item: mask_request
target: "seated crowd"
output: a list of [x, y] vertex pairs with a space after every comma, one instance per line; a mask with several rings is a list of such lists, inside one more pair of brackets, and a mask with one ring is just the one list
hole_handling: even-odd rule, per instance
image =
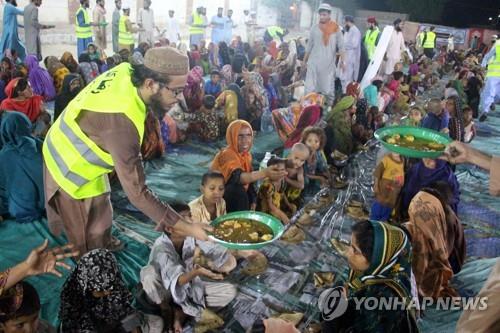
[[[461, 51], [440, 55], [437, 61], [415, 55], [415, 63], [397, 63], [392, 75], [386, 79], [377, 77], [363, 90], [357, 82], [349, 83], [330, 104], [320, 93], [303, 94], [303, 58], [295, 40], [283, 43], [272, 53], [261, 40], [250, 46], [237, 37], [231, 45], [202, 42], [187, 49], [185, 45], [170, 45], [186, 52], [190, 61], [190, 70], [183, 94], [185, 102], [177, 104], [159, 120], [151, 110], [148, 116], [142, 149], [143, 160], [161, 158], [174, 145], [189, 140], [212, 142], [225, 138], [227, 145], [214, 156], [209, 170], [201, 177], [201, 196], [189, 203], [176, 203], [171, 206], [183, 216], [207, 223], [229, 212], [255, 210], [271, 214], [287, 225], [308, 199], [324, 188], [347, 186], [335, 164], [364, 149], [377, 128], [397, 124], [435, 129], [457, 141], [470, 142], [475, 136], [473, 117], [477, 117], [478, 93], [484, 79], [476, 54]], [[351, 271], [345, 288], [348, 296], [448, 297], [459, 296], [449, 280], [462, 269], [465, 258], [464, 231], [459, 219], [460, 186], [451, 164], [441, 159], [409, 159], [382, 149], [374, 173], [374, 199], [369, 216], [353, 226], [351, 244], [346, 253]], [[214, 328], [221, 322], [215, 311], [229, 304], [236, 296], [237, 288], [225, 279], [240, 259], [260, 255], [258, 251], [230, 251], [216, 244], [164, 232], [154, 243], [147, 266], [140, 271], [140, 282], [133, 295], [126, 287], [114, 255], [104, 248], [83, 253], [63, 287], [59, 315], [61, 332], [181, 332], [191, 319]], [[131, 52], [125, 49], [109, 58], [92, 44], [77, 60], [67, 51], [60, 59], [52, 56], [44, 60], [45, 70], [32, 55], [20, 64], [10, 54], [1, 60], [0, 78], [0, 219], [13, 219], [20, 223], [29, 223], [44, 217], [43, 165], [41, 145], [49, 127], [79, 92], [100, 74], [123, 62], [140, 64], [150, 45], [143, 43]], [[0, 331], [13, 333], [18, 325], [39, 325], [37, 332], [52, 332], [46, 322], [38, 323], [40, 300], [36, 290], [27, 282], [10, 283], [14, 269], [0, 274]], [[413, 314], [405, 311], [357, 312], [349, 308], [345, 315], [323, 325], [324, 333], [338, 330], [411, 331], [415, 324]], [[254, 171], [251, 151], [257, 133], [275, 130], [284, 145], [263, 162], [265, 167]], [[422, 100], [420, 96], [425, 90], [433, 89], [444, 74], [452, 77], [441, 99]], [[55, 112], [51, 118], [45, 104], [55, 100]], [[38, 254], [42, 261], [53, 255], [40, 248]], [[22, 277], [50, 271], [31, 269]], [[52, 264], [67, 255], [62, 254], [52, 258]]]

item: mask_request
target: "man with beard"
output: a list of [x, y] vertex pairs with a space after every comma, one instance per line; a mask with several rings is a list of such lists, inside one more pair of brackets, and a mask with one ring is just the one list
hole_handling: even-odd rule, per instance
[[339, 63], [342, 69], [345, 67], [344, 60], [344, 42], [343, 37], [338, 25], [331, 18], [332, 7], [325, 3], [320, 5], [318, 10], [319, 16], [319, 24], [312, 26], [309, 39], [307, 46], [304, 62], [307, 66], [307, 72], [305, 84], [305, 93], [315, 92], [325, 94], [328, 98], [330, 103], [333, 102], [335, 95], [335, 83], [336, 63], [337, 53], [341, 53]]
[[118, 53], [120, 51], [119, 46], [119, 23], [121, 15], [120, 13], [122, 5], [122, 4], [121, 0], [115, 0], [115, 10], [113, 11], [112, 20], [112, 35], [113, 51], [114, 53]]
[[188, 223], [168, 205], [160, 201], [145, 185], [145, 176], [140, 152], [144, 134], [146, 115], [149, 107], [161, 120], [166, 110], [181, 100], [188, 73], [188, 57], [171, 47], [161, 47], [148, 50], [141, 65], [122, 63], [100, 76], [80, 92], [69, 104], [48, 132], [43, 148], [46, 209], [51, 232], [57, 235], [64, 229], [66, 236], [80, 251], [80, 256], [95, 248], [119, 249], [119, 242], [111, 237], [112, 211], [108, 174], [114, 170], [131, 204], [157, 223], [157, 229], [195, 237], [201, 240], [207, 240], [206, 230], [211, 229], [205, 225]]
[[394, 30], [390, 39], [386, 52], [385, 65], [385, 69], [384, 73], [388, 76], [394, 72], [394, 68], [397, 63], [401, 61], [401, 56], [404, 51], [405, 53], [405, 46], [404, 37], [402, 31], [402, 20], [398, 18], [394, 22]]
[[189, 30], [190, 38], [189, 45], [199, 45], [201, 40], [205, 39], [205, 30], [208, 25], [206, 18], [206, 10], [202, 7], [198, 7], [195, 11], [190, 18], [189, 25]]
[[342, 90], [345, 94], [346, 88], [349, 83], [357, 81], [359, 73], [361, 50], [361, 33], [358, 28], [354, 24], [354, 17], [347, 15], [345, 17], [344, 36], [345, 62], [345, 66], [341, 73], [340, 78], [342, 85]]
[[[91, 22], [89, 14], [87, 10], [89, 7], [89, 0], [80, 0], [80, 6], [76, 13], [75, 18], [75, 26], [77, 41], [77, 56], [79, 57], [81, 53], [85, 52], [87, 50], [89, 43], [90, 45], [93, 41], [92, 37], [93, 35], [91, 27], [94, 26], [99, 26], [102, 24], [95, 24]], [[107, 23], [103, 23], [104, 26]]]
[[367, 19], [368, 28], [365, 34], [364, 39], [364, 44], [368, 54], [368, 58], [370, 62], [371, 61], [375, 52], [376, 47], [378, 44], [379, 39], [380, 35], [380, 30], [378, 26], [378, 24], [375, 17], [371, 16]]
[[23, 11], [17, 8], [17, 0], [6, 0], [6, 2], [3, 13], [3, 23], [2, 38], [0, 42], [0, 51], [3, 56], [6, 50], [15, 50], [17, 53], [19, 58], [24, 61], [26, 55], [26, 51], [24, 45], [20, 40], [18, 34], [18, 28], [17, 15], [23, 15]]
[[96, 6], [93, 12], [93, 22], [97, 23], [98, 25], [94, 27], [95, 43], [101, 50], [106, 50], [107, 46], [106, 24], [106, 17], [105, 0], [96, 0]]
[[217, 15], [213, 16], [210, 24], [212, 28], [211, 37], [211, 41], [217, 45], [221, 42], [226, 40], [225, 39], [225, 24], [227, 19], [223, 15], [223, 8], [219, 7], [217, 11]]
[[44, 25], [40, 24], [38, 20], [38, 7], [40, 7], [42, 3], [42, 0], [31, 0], [29, 4], [24, 8], [24, 22], [25, 38], [26, 48], [27, 54], [35, 55], [40, 62], [42, 59], [41, 48], [40, 33], [40, 29], [47, 29], [52, 28], [55, 26]]

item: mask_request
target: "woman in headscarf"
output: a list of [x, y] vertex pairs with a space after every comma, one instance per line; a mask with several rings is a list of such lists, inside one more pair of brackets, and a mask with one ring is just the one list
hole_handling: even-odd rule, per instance
[[243, 75], [244, 82], [243, 95], [245, 95], [250, 92], [254, 95], [255, 100], [259, 106], [261, 115], [267, 112], [272, 112], [269, 108], [269, 101], [266, 89], [265, 90], [263, 78], [259, 73], [255, 72], [244, 72]]
[[101, 332], [112, 333], [133, 332], [141, 325], [136, 311], [132, 306], [132, 296], [122, 279], [116, 259], [110, 251], [103, 249], [97, 249], [89, 252], [82, 257], [64, 285], [61, 294], [61, 303], [58, 317], [61, 321], [61, 331], [70, 333], [83, 332]]
[[52, 77], [57, 94], [60, 94], [63, 87], [63, 83], [64, 79], [70, 72], [55, 56], [49, 56], [45, 58], [44, 63], [47, 70]]
[[25, 60], [25, 64], [27, 65], [28, 69], [28, 76], [30, 84], [34, 93], [43, 97], [45, 101], [51, 101], [56, 97], [56, 93], [53, 81], [49, 73], [44, 69], [39, 66], [38, 59], [33, 55], [28, 55]]
[[235, 120], [240, 119], [244, 120], [248, 119], [245, 101], [242, 95], [239, 87], [236, 84], [232, 83], [217, 97], [215, 108], [224, 107], [224, 114], [226, 127]]
[[218, 45], [212, 42], [208, 44], [208, 58], [209, 64], [211, 69], [220, 69], [222, 66], [222, 59], [219, 54], [219, 50]]
[[188, 108], [187, 112], [194, 112], [198, 110], [202, 105], [204, 93], [204, 89], [203, 70], [200, 66], [196, 66], [188, 73], [187, 82], [183, 94]]
[[314, 126], [321, 120], [322, 112], [322, 108], [316, 105], [312, 105], [303, 109], [301, 113], [296, 126], [294, 130], [289, 134], [287, 139], [284, 144], [284, 149], [291, 149], [294, 144], [300, 142], [303, 132], [307, 127]]
[[446, 109], [448, 112], [450, 118], [448, 127], [450, 136], [453, 140], [458, 141], [464, 142], [464, 138], [465, 130], [463, 112], [462, 104], [461, 99], [457, 96], [450, 96], [446, 101]]
[[[363, 221], [355, 224], [352, 228], [352, 234], [351, 243], [345, 254], [350, 268], [347, 286], [342, 288], [343, 295], [339, 294], [338, 296], [347, 298], [346, 310], [341, 316], [322, 323], [322, 332], [418, 332], [413, 309], [406, 309], [412, 297], [411, 274], [411, 247], [409, 238], [401, 228], [383, 222]], [[379, 300], [396, 299], [402, 305], [390, 310], [385, 309], [369, 310], [363, 304], [358, 308], [353, 300], [375, 298]], [[324, 303], [333, 292], [340, 292], [338, 288], [325, 290], [320, 297], [319, 304], [321, 310], [330, 303]], [[393, 304], [397, 304], [394, 300]]]
[[267, 168], [259, 171], [252, 171], [252, 156], [250, 151], [253, 145], [254, 135], [250, 124], [243, 120], [236, 120], [231, 123], [227, 129], [226, 134], [227, 147], [218, 152], [214, 158], [211, 165], [211, 170], [219, 172], [224, 176], [225, 184], [225, 189], [224, 198], [226, 202], [227, 213], [231, 212], [249, 210], [256, 207], [256, 192], [253, 183], [265, 178], [270, 177], [283, 176], [281, 171], [275, 171], [274, 167]]
[[411, 236], [413, 247], [412, 266], [420, 296], [437, 298], [442, 297], [455, 297], [459, 295], [449, 283], [454, 274], [459, 272], [465, 260], [465, 246], [464, 231], [456, 215], [448, 204], [451, 197], [450, 187], [443, 182], [421, 189], [412, 200], [409, 207], [409, 222], [404, 224]]
[[325, 153], [328, 159], [330, 156], [336, 150], [346, 155], [351, 155], [354, 151], [354, 141], [352, 133], [352, 118], [356, 111], [356, 99], [351, 96], [346, 96], [339, 101], [332, 109], [326, 118], [328, 124], [325, 130], [328, 139], [325, 148]]
[[231, 59], [228, 46], [227, 45], [225, 42], [220, 42], [219, 45], [219, 55], [221, 58], [221, 65], [223, 66], [232, 64]]
[[[36, 123], [42, 114], [45, 118], [48, 115], [45, 110], [42, 96], [34, 95], [27, 79], [21, 78], [15, 78], [9, 82], [5, 90], [7, 97], [0, 105], [0, 109], [12, 111], [17, 111], [25, 114], [32, 123]], [[47, 121], [50, 122], [50, 115]]]
[[449, 184], [452, 192], [452, 197], [449, 203], [449, 205], [456, 214], [458, 210], [458, 204], [460, 200], [460, 195], [459, 184], [457, 178], [449, 164], [446, 161], [423, 158], [409, 170], [405, 178], [406, 179], [404, 187], [402, 191], [402, 212], [407, 211], [411, 201], [416, 194], [423, 188], [428, 186], [433, 183], [438, 182], [445, 182]]
[[230, 84], [235, 82], [231, 65], [224, 65], [222, 68], [221, 72], [222, 78], [222, 85], [223, 89], [229, 86]]
[[98, 65], [94, 62], [92, 62], [88, 53], [82, 53], [79, 57], [79, 67], [86, 84], [87, 85], [93, 81], [98, 75], [99, 77], [99, 70]]
[[[45, 210], [43, 178], [42, 141], [32, 136], [32, 125], [29, 119], [23, 114], [19, 112], [4, 112], [1, 117], [0, 132], [0, 188], [4, 189], [3, 196], [0, 190], [0, 202], [5, 202], [7, 206], [7, 213], [17, 221], [23, 223], [32, 222], [43, 217]], [[6, 212], [0, 212], [1, 215]]]
[[78, 63], [73, 56], [70, 51], [65, 51], [67, 52], [64, 52], [60, 60], [61, 63], [72, 73], [79, 73], [79, 70]]
[[55, 102], [54, 113], [54, 122], [66, 107], [76, 96], [82, 89], [81, 77], [77, 74], [68, 74], [64, 79], [61, 93], [57, 95]]

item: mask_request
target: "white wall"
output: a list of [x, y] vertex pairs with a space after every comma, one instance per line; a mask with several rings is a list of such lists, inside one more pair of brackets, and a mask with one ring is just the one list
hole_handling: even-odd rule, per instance
[[[42, 6], [40, 7], [39, 14], [39, 19], [41, 23], [68, 22], [68, 5], [67, 0], [43, 0]], [[18, 0], [18, 8], [24, 8], [30, 1], [28, 0]], [[0, 7], [0, 16], [3, 20], [3, 10], [4, 6], [3, 3]], [[19, 22], [22, 22], [22, 16], [19, 17]]]

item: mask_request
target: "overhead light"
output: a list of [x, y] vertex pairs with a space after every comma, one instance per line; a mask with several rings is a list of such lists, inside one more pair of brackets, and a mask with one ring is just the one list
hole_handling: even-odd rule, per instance
[[492, 21], [492, 17], [489, 17], [489, 21]]

